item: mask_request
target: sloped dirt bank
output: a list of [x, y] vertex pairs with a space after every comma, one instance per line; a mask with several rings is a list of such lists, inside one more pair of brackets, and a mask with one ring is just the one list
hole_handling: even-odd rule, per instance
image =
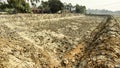
[[79, 68], [119, 68], [120, 66], [120, 22], [112, 16], [108, 16], [107, 20], [105, 22], [104, 21], [102, 26], [102, 23], [99, 25], [97, 29], [92, 32], [91, 37], [87, 43], [87, 45], [85, 47], [84, 55], [82, 59], [80, 60], [79, 64]]

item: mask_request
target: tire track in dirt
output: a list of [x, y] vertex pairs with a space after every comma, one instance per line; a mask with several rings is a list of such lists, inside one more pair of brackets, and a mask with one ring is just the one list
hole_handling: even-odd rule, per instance
[[67, 19], [72, 19], [76, 18], [74, 19], [78, 18], [85, 17], [84, 15], [82, 16], [75, 16], [67, 17], [57, 18], [49, 19], [39, 20], [40, 22], [49, 21], [57, 21]]

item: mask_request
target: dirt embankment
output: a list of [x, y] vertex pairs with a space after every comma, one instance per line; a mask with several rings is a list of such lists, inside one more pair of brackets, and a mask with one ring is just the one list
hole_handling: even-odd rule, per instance
[[120, 22], [112, 16], [108, 16], [108, 17], [105, 22], [102, 23], [92, 32], [91, 37], [88, 41], [86, 46], [85, 47], [84, 55], [82, 59], [80, 60], [79, 67], [82, 68], [119, 68], [120, 66]]
[[74, 68], [72, 67], [79, 68], [119, 68], [120, 66], [120, 24], [119, 19], [118, 21], [115, 17], [111, 16], [107, 16], [107, 17], [103, 22], [99, 24], [97, 28], [91, 32], [90, 38], [86, 38], [84, 42], [80, 44], [75, 48], [69, 51], [68, 50], [66, 54], [65, 52], [65, 57], [63, 58], [65, 58], [62, 63], [63, 63], [63, 67], [64, 66], [67, 68]]

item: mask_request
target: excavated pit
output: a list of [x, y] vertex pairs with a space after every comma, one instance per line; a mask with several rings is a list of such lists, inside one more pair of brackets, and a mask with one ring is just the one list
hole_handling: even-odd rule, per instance
[[58, 14], [39, 15], [35, 14], [36, 15], [24, 14], [16, 15], [1, 15], [0, 22], [0, 68], [119, 68], [120, 66], [120, 26], [119, 17], [112, 16], [106, 15], [108, 16], [94, 16], [74, 15], [66, 15], [66, 16]]

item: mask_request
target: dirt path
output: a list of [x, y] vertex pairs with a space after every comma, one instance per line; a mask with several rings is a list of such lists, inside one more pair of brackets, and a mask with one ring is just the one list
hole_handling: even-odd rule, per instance
[[49, 19], [39, 20], [40, 22], [49, 21], [55, 21], [67, 19], [74, 19], [78, 18], [85, 17], [84, 15], [80, 16], [73, 16], [67, 17], [55, 18]]

